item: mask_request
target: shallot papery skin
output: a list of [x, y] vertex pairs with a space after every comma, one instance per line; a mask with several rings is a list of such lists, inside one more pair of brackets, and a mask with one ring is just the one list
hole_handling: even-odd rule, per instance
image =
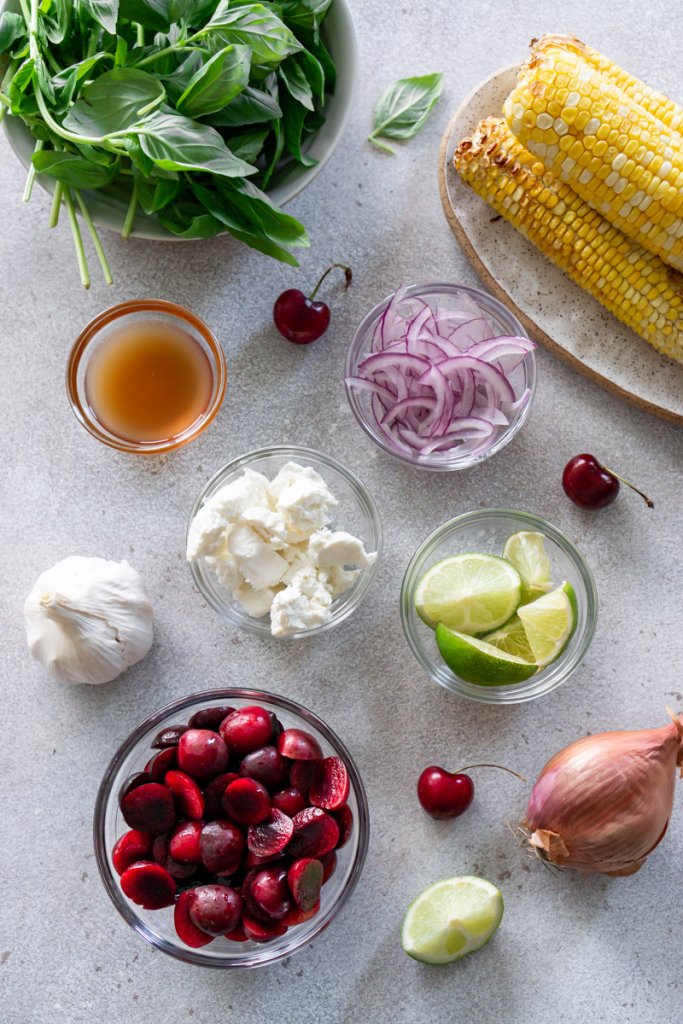
[[610, 732], [585, 737], [564, 748], [546, 764], [534, 786], [527, 807], [525, 827], [530, 834], [529, 842], [544, 859], [559, 867], [572, 868], [580, 872], [624, 876], [638, 871], [648, 855], [664, 837], [672, 810], [677, 767], [683, 768], [683, 720], [671, 713], [672, 722], [658, 729]]

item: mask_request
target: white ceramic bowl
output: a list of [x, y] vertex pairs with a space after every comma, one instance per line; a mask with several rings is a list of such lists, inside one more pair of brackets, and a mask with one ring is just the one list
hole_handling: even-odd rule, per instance
[[[328, 98], [325, 122], [317, 133], [309, 138], [303, 147], [306, 154], [317, 160], [316, 164], [309, 168], [294, 164], [285, 179], [268, 191], [269, 198], [278, 206], [284, 205], [296, 196], [317, 176], [329, 159], [340, 140], [350, 115], [358, 75], [359, 53], [357, 40], [348, 0], [334, 0], [322, 29], [322, 34], [337, 68], [337, 81], [335, 93]], [[98, 226], [120, 232], [125, 219], [126, 205], [123, 201], [95, 192], [84, 192], [93, 219]], [[6, 116], [2, 123], [9, 144], [25, 168], [29, 168], [36, 141], [20, 118]], [[136, 216], [132, 234], [139, 237], [168, 241], [185, 241], [171, 233], [154, 217], [140, 213]], [[18, 0], [0, 1], [0, 10], [19, 10]], [[55, 184], [49, 179], [37, 180], [51, 193]]]

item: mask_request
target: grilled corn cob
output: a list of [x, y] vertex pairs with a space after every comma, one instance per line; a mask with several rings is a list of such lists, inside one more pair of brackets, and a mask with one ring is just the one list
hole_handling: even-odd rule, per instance
[[616, 316], [665, 355], [683, 362], [683, 277], [622, 233], [589, 206], [515, 139], [505, 122], [496, 117], [483, 120], [473, 135], [460, 143], [454, 155], [454, 166], [466, 183], [531, 241], [553, 262]]
[[545, 35], [532, 43], [530, 60], [542, 56], [546, 49], [551, 46], [574, 50], [584, 57], [589, 64], [606, 77], [632, 100], [643, 107], [664, 125], [679, 134], [683, 133], [683, 107], [675, 103], [666, 96], [650, 87], [577, 38], [568, 36], [552, 35]]
[[576, 49], [548, 41], [523, 67], [517, 85], [505, 102], [504, 115], [513, 134], [525, 147], [611, 223], [676, 269], [683, 271], [683, 141], [679, 135], [633, 99]]

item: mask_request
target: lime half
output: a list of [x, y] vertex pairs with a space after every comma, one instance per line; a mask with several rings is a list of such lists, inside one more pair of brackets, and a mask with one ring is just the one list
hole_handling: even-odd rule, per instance
[[563, 651], [575, 630], [577, 618], [577, 602], [575, 592], [571, 584], [565, 581], [553, 591], [520, 608], [517, 613], [523, 624], [534, 659], [541, 668], [546, 666], [556, 659]]
[[522, 581], [522, 598], [521, 603], [525, 604], [548, 592], [552, 588], [550, 560], [545, 550], [544, 536], [541, 532], [523, 531], [511, 535], [506, 542], [503, 554], [504, 558], [511, 562], [519, 573]]
[[507, 654], [513, 655], [529, 662], [535, 661], [527, 636], [526, 631], [519, 615], [515, 615], [510, 620], [497, 630], [486, 635], [481, 639]]
[[438, 648], [445, 662], [454, 673], [467, 682], [485, 686], [495, 686], [513, 684], [524, 681], [537, 672], [537, 665], [513, 654], [508, 653], [485, 641], [450, 630], [441, 623], [436, 628], [436, 639]]
[[470, 635], [489, 632], [506, 622], [516, 612], [521, 596], [521, 578], [516, 569], [507, 560], [487, 554], [471, 553], [449, 557], [437, 563], [427, 571], [418, 584], [415, 595], [415, 607], [418, 614], [429, 627], [434, 628], [441, 622], [453, 630]]
[[453, 962], [485, 945], [496, 931], [502, 918], [504, 906], [501, 893], [492, 883], [474, 876], [457, 876], [434, 883], [421, 892], [409, 907], [404, 919], [402, 930], [402, 945], [405, 952], [414, 959], [426, 964], [441, 965]]

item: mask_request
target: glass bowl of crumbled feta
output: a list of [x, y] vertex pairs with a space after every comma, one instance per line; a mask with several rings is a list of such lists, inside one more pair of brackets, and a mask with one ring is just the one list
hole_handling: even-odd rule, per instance
[[362, 602], [374, 578], [381, 554], [382, 534], [380, 518], [373, 498], [357, 476], [330, 456], [306, 447], [275, 446], [252, 451], [228, 463], [209, 480], [194, 503], [188, 527], [186, 555], [197, 587], [210, 605], [234, 624], [256, 634], [291, 640], [322, 633], [348, 618]]

